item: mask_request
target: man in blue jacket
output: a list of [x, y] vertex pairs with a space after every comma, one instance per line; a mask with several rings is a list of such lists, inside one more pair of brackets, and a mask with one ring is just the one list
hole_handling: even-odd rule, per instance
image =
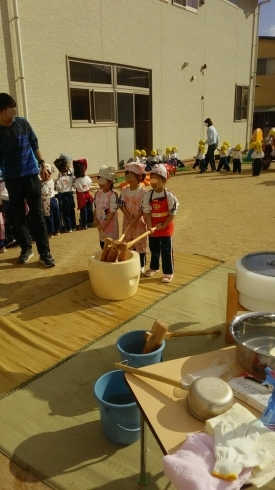
[[31, 240], [26, 220], [25, 205], [25, 199], [29, 207], [29, 211], [32, 224], [34, 230], [37, 249], [40, 256], [40, 261], [47, 267], [51, 267], [55, 266], [55, 262], [50, 253], [46, 224], [43, 216], [41, 192], [41, 182], [38, 175], [41, 169], [42, 178], [47, 173], [45, 162], [39, 149], [37, 137], [26, 118], [16, 117], [16, 101], [8, 94], [4, 93], [0, 93], [0, 165], [9, 195], [10, 205], [14, 220], [17, 237], [21, 248], [21, 252], [18, 261], [21, 264], [27, 263], [33, 256]]

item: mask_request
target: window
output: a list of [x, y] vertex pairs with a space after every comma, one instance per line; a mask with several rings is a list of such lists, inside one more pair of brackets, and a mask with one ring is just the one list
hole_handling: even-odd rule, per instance
[[111, 66], [98, 64], [84, 63], [80, 62], [70, 61], [70, 77], [71, 81], [88, 83], [101, 84], [112, 84], [111, 73]]
[[179, 6], [184, 7], [188, 9], [197, 10], [198, 8], [198, 0], [173, 0], [173, 4]]
[[117, 75], [117, 85], [129, 86], [133, 86], [143, 88], [149, 88], [149, 72], [145, 71], [137, 70], [121, 67], [117, 67], [116, 71]]
[[257, 62], [257, 75], [274, 75], [275, 73], [275, 58], [264, 58], [262, 59], [258, 59]]
[[[136, 92], [149, 95], [150, 87], [150, 71], [141, 69], [115, 65], [111, 63], [104, 64], [99, 62], [72, 58], [68, 58], [69, 93], [71, 114], [71, 121], [74, 126], [101, 125], [107, 125], [116, 123], [120, 124], [122, 121], [117, 121], [117, 109], [119, 100], [123, 106], [122, 96], [116, 95], [127, 87], [127, 92], [131, 92], [130, 96], [133, 100], [133, 93]], [[119, 110], [122, 118], [123, 111]]]
[[247, 118], [248, 93], [248, 87], [244, 86], [236, 86], [235, 97], [235, 121], [246, 120]]
[[89, 90], [76, 89], [70, 88], [71, 104], [71, 110], [72, 120], [89, 122], [91, 121], [90, 104]]
[[114, 92], [107, 92], [93, 91], [94, 99], [94, 107], [95, 119], [95, 123], [100, 122], [115, 122], [114, 101]]

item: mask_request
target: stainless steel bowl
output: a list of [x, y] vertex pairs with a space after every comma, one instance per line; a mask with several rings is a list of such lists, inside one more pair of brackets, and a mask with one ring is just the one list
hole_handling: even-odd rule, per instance
[[236, 352], [237, 358], [244, 370], [262, 379], [266, 378], [265, 368], [268, 367], [275, 370], [275, 313], [261, 312], [254, 312], [237, 316], [230, 325], [230, 332], [236, 343]]
[[187, 399], [187, 406], [191, 413], [197, 418], [204, 421], [208, 419], [219, 415], [225, 412], [232, 406], [234, 399], [233, 393], [231, 387], [224, 381], [215, 377], [201, 377], [192, 382]]

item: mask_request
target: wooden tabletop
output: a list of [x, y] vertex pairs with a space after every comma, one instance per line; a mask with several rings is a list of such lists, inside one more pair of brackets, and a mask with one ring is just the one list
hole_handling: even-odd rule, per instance
[[[139, 377], [132, 374], [126, 373], [125, 378], [134, 396], [139, 407], [164, 454], [172, 454], [179, 449], [185, 439], [187, 434], [202, 431], [204, 428], [205, 423], [195, 418], [189, 411], [186, 404], [186, 399], [188, 392], [160, 382], [146, 378]], [[181, 358], [144, 367], [139, 369], [179, 380], [187, 373], [192, 373], [198, 370], [210, 367], [214, 360], [219, 359], [219, 364], [224, 364], [228, 362], [233, 361], [230, 367], [230, 375], [235, 376], [241, 373], [243, 369], [236, 359], [236, 346], [226, 348], [190, 357]], [[252, 412], [258, 418], [261, 414], [236, 398], [235, 402], [239, 403]], [[228, 377], [228, 373], [222, 378], [226, 381]]]

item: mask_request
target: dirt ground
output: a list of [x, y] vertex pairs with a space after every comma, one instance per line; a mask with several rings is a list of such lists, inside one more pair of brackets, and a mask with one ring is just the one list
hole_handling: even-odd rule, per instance
[[[167, 186], [178, 198], [180, 205], [175, 222], [174, 249], [181, 252], [206, 255], [225, 261], [228, 265], [233, 266], [238, 258], [248, 253], [266, 250], [275, 250], [274, 236], [275, 226], [275, 164], [273, 163], [270, 169], [261, 173], [260, 177], [252, 177], [250, 164], [244, 165], [241, 176], [225, 172], [215, 173], [210, 171], [201, 175], [190, 167], [169, 180]], [[64, 234], [51, 240], [51, 250], [58, 266], [47, 271], [42, 265], [37, 263], [37, 252], [28, 264], [20, 267], [17, 263], [19, 248], [10, 249], [1, 258], [0, 263], [1, 271], [7, 273], [2, 275], [7, 291], [12, 294], [11, 289], [15, 290], [17, 301], [19, 292], [17, 285], [24, 295], [24, 284], [33, 281], [31, 286], [40, 285], [32, 291], [39, 297], [39, 290], [59, 280], [64, 282], [64, 288], [79, 282], [86, 273], [89, 254], [99, 248], [97, 229], [92, 228], [87, 230]], [[49, 488], [24, 472], [13, 463], [9, 466], [9, 460], [0, 453], [0, 464], [3, 488], [20, 490], [34, 488], [39, 490]], [[17, 473], [25, 476], [18, 478]], [[25, 307], [22, 303], [18, 307]], [[70, 277], [69, 283], [66, 278]]]

